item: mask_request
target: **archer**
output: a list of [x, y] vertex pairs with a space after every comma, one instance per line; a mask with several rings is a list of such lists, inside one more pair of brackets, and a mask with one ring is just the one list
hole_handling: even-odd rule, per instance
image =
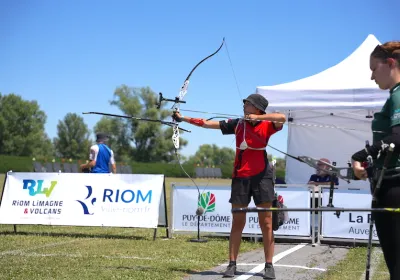
[[[252, 196], [256, 206], [266, 208], [270, 208], [274, 199], [274, 191], [273, 172], [268, 162], [266, 147], [271, 136], [282, 129], [283, 125], [286, 121], [285, 115], [280, 113], [271, 113], [267, 114], [265, 111], [268, 105], [268, 101], [260, 94], [252, 94], [243, 100], [243, 106], [245, 117], [244, 119], [240, 118], [221, 121], [214, 121], [182, 116], [178, 111], [174, 111], [172, 116], [175, 121], [180, 122], [186, 122], [199, 127], [214, 129], [220, 129], [223, 135], [235, 134], [236, 140], [236, 153], [232, 177], [230, 202], [233, 208], [243, 207], [247, 207], [250, 202]], [[272, 227], [272, 212], [259, 212], [259, 222], [263, 237], [265, 260], [264, 279], [275, 279], [275, 272], [272, 264], [272, 260], [274, 253], [274, 239]], [[241, 213], [233, 213], [233, 221], [230, 235], [229, 246], [229, 264], [224, 275], [226, 277], [234, 277], [236, 270], [236, 262], [238, 255], [243, 230], [246, 223], [246, 212]]]

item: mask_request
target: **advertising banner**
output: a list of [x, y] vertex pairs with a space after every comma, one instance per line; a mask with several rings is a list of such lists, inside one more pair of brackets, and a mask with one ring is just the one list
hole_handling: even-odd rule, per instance
[[[200, 228], [201, 232], [225, 233], [230, 233], [232, 220], [231, 205], [229, 202], [231, 186], [209, 186], [205, 188], [201, 188], [201, 196], [200, 205], [205, 209], [204, 213], [200, 218]], [[172, 227], [173, 231], [197, 231], [198, 216], [195, 214], [198, 207], [198, 193], [197, 188], [193, 187], [172, 185], [172, 210], [173, 216]], [[310, 216], [310, 212], [288, 212], [289, 219], [275, 233], [275, 235], [311, 236]], [[293, 187], [291, 188], [276, 188], [277, 193], [283, 197], [284, 203], [288, 208], [297, 207], [305, 208], [310, 207], [310, 193], [307, 187]], [[247, 213], [246, 220], [246, 225], [243, 232], [245, 234], [261, 234], [261, 230], [259, 226], [258, 213]], [[252, 200], [248, 207], [255, 207], [254, 202]]]
[[[371, 212], [341, 212], [339, 218], [332, 212], [322, 212], [322, 236], [325, 237], [347, 238], [356, 239], [363, 239], [368, 240], [369, 232], [369, 224], [371, 216]], [[358, 190], [338, 189], [334, 191], [333, 202], [334, 207], [353, 208], [370, 208], [372, 198], [369, 190]], [[322, 194], [322, 205], [326, 206], [329, 201], [329, 189], [323, 189]], [[373, 230], [373, 240], [378, 240], [376, 230], [374, 225]]]
[[6, 177], [5, 186], [1, 200], [0, 209], [0, 224], [32, 224], [55, 225], [96, 226], [132, 227], [149, 228], [156, 228], [159, 223], [159, 215], [165, 216], [165, 208], [161, 212], [160, 203], [163, 193], [164, 175], [118, 174], [65, 173], [19, 173], [9, 172]]

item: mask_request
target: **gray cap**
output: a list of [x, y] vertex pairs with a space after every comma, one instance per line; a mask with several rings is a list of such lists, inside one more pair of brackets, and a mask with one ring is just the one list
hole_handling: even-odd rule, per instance
[[268, 102], [266, 98], [263, 96], [259, 94], [251, 94], [245, 99], [243, 99], [243, 103], [247, 102], [246, 101], [250, 102], [253, 106], [260, 110], [264, 113], [266, 113], [265, 111], [268, 106]]
[[109, 138], [107, 134], [105, 133], [100, 132], [96, 134], [96, 142], [107, 141]]

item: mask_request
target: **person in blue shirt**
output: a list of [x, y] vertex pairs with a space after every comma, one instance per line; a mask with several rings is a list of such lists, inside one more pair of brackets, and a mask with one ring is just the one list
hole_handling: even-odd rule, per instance
[[[329, 169], [329, 166], [324, 164], [323, 162], [330, 164], [329, 160], [325, 158], [321, 158], [317, 165], [319, 169], [316, 170], [316, 174], [311, 175], [308, 184], [315, 185], [315, 186], [322, 185], [330, 185], [331, 180], [331, 176], [324, 171], [325, 170]], [[335, 185], [339, 185], [338, 178], [336, 177], [334, 181]]]
[[109, 138], [105, 133], [96, 133], [96, 144], [92, 146], [91, 145], [89, 159], [90, 160], [87, 164], [83, 164], [80, 166], [82, 170], [91, 168], [91, 173], [110, 173], [109, 165], [111, 164], [112, 168], [112, 173], [116, 174], [116, 165], [113, 152], [106, 144]]

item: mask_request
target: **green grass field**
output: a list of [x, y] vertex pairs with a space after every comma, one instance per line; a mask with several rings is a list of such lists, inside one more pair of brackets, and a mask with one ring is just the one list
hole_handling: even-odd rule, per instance
[[[328, 271], [320, 277], [317, 278], [317, 280], [348, 280], [359, 279], [363, 280], [365, 278], [365, 274], [367, 251], [367, 247], [357, 247], [349, 250], [346, 256], [346, 258], [338, 262], [337, 266], [330, 267]], [[378, 260], [374, 263], [373, 274], [370, 278], [372, 280], [389, 280], [390, 278], [382, 255], [378, 252]]]
[[[157, 230], [157, 239], [153, 241], [154, 230], [150, 229], [116, 228], [57, 226], [17, 225], [17, 234], [13, 233], [13, 225], [0, 225], [0, 279], [152, 279], [180, 279], [187, 274], [208, 269], [227, 261], [228, 241], [226, 237], [207, 237], [208, 243], [193, 243], [188, 240], [197, 236], [194, 232], [192, 235], [175, 234], [172, 239], [165, 239], [166, 231], [163, 227]], [[365, 267], [366, 248], [349, 249], [347, 257], [321, 277], [320, 280], [351, 279], [359, 279]], [[167, 206], [169, 210], [170, 186], [172, 182], [192, 185], [189, 179], [175, 178], [166, 178]], [[382, 257], [380, 259], [374, 279], [389, 279]], [[243, 240], [241, 248], [241, 252], [262, 248], [262, 244]], [[230, 180], [204, 180], [196, 180], [199, 184], [230, 185]], [[3, 185], [4, 175], [0, 175], [0, 189]]]

